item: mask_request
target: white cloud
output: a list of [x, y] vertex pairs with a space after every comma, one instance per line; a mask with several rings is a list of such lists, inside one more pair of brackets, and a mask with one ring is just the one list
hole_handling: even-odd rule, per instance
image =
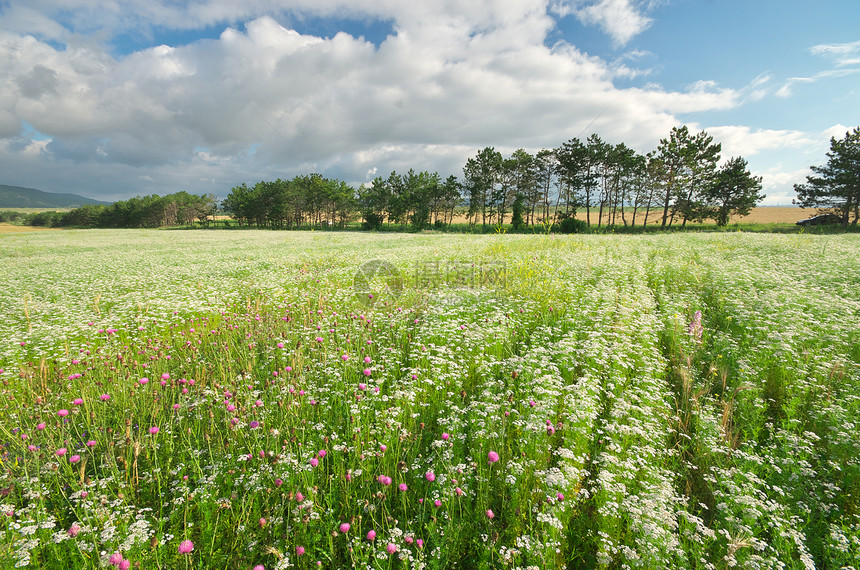
[[829, 57], [836, 60], [836, 64], [840, 66], [849, 65], [856, 65], [860, 60], [857, 56], [860, 56], [860, 41], [855, 42], [831, 44], [821, 44], [811, 47], [810, 51], [813, 55]]
[[723, 157], [739, 156], [748, 157], [758, 154], [763, 151], [781, 149], [798, 149], [817, 144], [815, 140], [805, 133], [794, 130], [752, 129], [748, 126], [736, 125], [708, 127], [707, 132], [714, 137], [715, 141], [722, 144], [722, 153]]
[[645, 30], [650, 26], [652, 20], [643, 14], [641, 9], [630, 0], [559, 0], [552, 5], [552, 11], [562, 17], [572, 14], [585, 25], [596, 25], [612, 38], [617, 47], [626, 45], [631, 39]]
[[762, 191], [766, 196], [765, 200], [760, 204], [766, 206], [785, 206], [792, 205], [792, 200], [797, 197], [794, 189], [794, 185], [806, 182], [806, 177], [811, 171], [807, 168], [785, 171], [781, 163], [764, 171], [754, 172], [752, 173], [762, 177]]
[[797, 83], [809, 84], [828, 79], [850, 76], [860, 73], [860, 48], [860, 41], [856, 42], [828, 44], [821, 44], [811, 47], [809, 51], [814, 55], [824, 57], [832, 61], [836, 68], [826, 69], [809, 76], [791, 77], [776, 91], [775, 95], [782, 98], [787, 98], [793, 94], [792, 87]]
[[852, 130], [852, 128], [841, 124], [836, 124], [822, 131], [822, 136], [825, 141], [827, 141], [828, 145], [831, 138], [836, 138], [838, 141], [846, 137], [844, 136]]
[[[655, 86], [619, 89], [612, 81], [635, 74], [637, 70], [592, 57], [563, 42], [547, 48], [545, 41], [554, 24], [545, 1], [485, 0], [464, 4], [450, 0], [431, 2], [304, 0], [291, 4], [294, 13], [350, 15], [391, 20], [395, 32], [378, 46], [341, 32], [330, 39], [298, 34], [263, 0], [240, 4], [223, 0], [187, 3], [130, 1], [121, 11], [113, 3], [85, 0], [63, 23], [72, 38], [63, 46], [16, 31], [0, 31], [0, 137], [20, 137], [23, 121], [50, 137], [38, 154], [23, 160], [19, 144], [0, 148], [0, 170], [12, 179], [4, 183], [43, 184], [44, 190], [90, 192], [116, 187], [127, 194], [188, 190], [226, 194], [232, 184], [317, 170], [359, 184], [373, 171], [382, 174], [411, 167], [458, 175], [466, 158], [487, 144], [503, 149], [555, 147], [572, 137], [598, 132], [606, 139], [647, 151], [677, 123], [676, 114], [729, 109], [741, 104], [744, 93], [702, 81], [681, 92]], [[218, 38], [174, 46], [156, 46], [121, 57], [111, 55], [108, 46], [79, 35], [87, 27], [119, 30], [142, 24], [191, 28], [230, 21]], [[32, 2], [43, 14], [60, 13], [72, 1]]]

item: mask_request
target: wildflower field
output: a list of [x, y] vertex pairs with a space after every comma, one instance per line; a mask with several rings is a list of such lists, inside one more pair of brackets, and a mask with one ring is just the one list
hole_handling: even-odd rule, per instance
[[860, 235], [677, 234], [636, 236], [454, 235], [238, 231], [61, 231], [0, 236], [0, 568], [386, 568], [860, 568]]

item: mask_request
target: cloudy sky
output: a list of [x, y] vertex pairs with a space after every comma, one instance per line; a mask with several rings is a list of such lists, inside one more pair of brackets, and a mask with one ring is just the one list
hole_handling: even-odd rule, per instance
[[860, 11], [855, 0], [469, 0], [122, 0], [0, 0], [0, 182], [109, 200], [183, 190], [225, 196], [234, 185], [316, 172], [357, 184], [411, 168], [461, 176], [465, 160], [487, 145], [507, 154], [520, 147], [535, 152], [595, 132], [607, 140], [650, 152], [677, 124], [705, 130], [723, 145], [723, 157], [742, 155], [763, 178], [768, 204], [791, 204], [793, 182], [802, 181], [810, 165], [825, 163], [829, 140], [860, 124]]

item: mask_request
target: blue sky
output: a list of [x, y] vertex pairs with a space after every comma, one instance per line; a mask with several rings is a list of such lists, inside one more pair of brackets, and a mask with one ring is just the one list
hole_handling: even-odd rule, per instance
[[396, 0], [248, 0], [240, 4], [229, 0], [125, 0], [30, 0], [0, 2], [0, 182], [109, 200], [183, 190], [225, 196], [233, 185], [316, 171], [357, 185], [379, 175], [411, 168], [461, 176], [464, 161], [486, 145], [507, 153], [521, 147], [533, 152], [594, 132], [610, 142], [624, 142], [641, 152], [652, 151], [673, 126], [686, 124], [695, 131], [704, 129], [723, 145], [723, 158], [742, 155], [762, 178], [768, 204], [791, 204], [793, 182], [802, 182], [810, 165], [825, 163], [829, 140], [860, 124], [860, 14], [855, 1], [739, 0], [494, 0], [411, 2]]

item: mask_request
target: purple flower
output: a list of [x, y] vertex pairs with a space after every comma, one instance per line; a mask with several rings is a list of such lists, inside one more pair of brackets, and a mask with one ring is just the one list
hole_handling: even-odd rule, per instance
[[488, 454], [488, 463], [492, 464], [499, 461], [499, 455], [498, 453], [494, 451], [490, 451]]
[[185, 540], [180, 543], [178, 550], [179, 554], [187, 554], [191, 553], [194, 547], [192, 540]]

